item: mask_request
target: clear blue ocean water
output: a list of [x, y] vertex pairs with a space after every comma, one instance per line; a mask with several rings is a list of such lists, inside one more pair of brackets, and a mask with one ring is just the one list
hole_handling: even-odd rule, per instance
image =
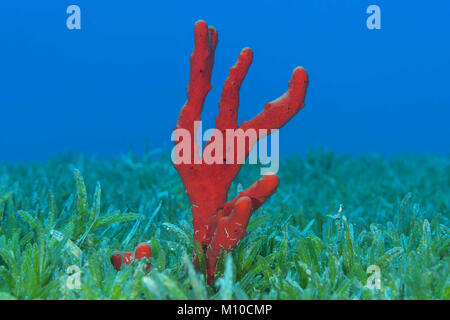
[[[218, 29], [219, 40], [212, 80], [213, 89], [208, 96], [203, 113], [204, 127], [213, 127], [222, 85], [240, 50], [247, 45], [254, 50], [254, 62], [242, 87], [239, 121], [248, 119], [260, 112], [265, 103], [276, 98], [285, 91], [293, 69], [300, 64], [308, 71], [310, 79], [305, 108], [280, 131], [280, 155], [305, 152], [308, 148], [321, 146], [342, 153], [450, 152], [450, 40], [450, 2], [360, 0], [298, 1], [123, 1], [83, 0], [49, 1], [3, 1], [0, 5], [0, 161], [25, 161], [44, 160], [53, 155], [70, 150], [109, 157], [128, 152], [130, 144], [140, 153], [146, 148], [172, 147], [170, 136], [180, 109], [185, 101], [189, 67], [189, 56], [193, 47], [193, 23], [201, 18]], [[381, 30], [368, 30], [366, 8], [373, 3], [381, 8]], [[81, 30], [68, 30], [66, 9], [73, 3], [81, 8]]]

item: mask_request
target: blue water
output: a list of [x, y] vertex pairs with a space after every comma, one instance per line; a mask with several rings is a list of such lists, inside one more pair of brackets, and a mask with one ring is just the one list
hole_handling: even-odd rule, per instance
[[[323, 146], [338, 152], [355, 153], [369, 152], [394, 153], [408, 151], [449, 153], [450, 149], [450, 97], [449, 92], [450, 58], [450, 1], [336, 1], [140, 1], [136, 0], [120, 1], [81, 0], [61, 1], [9, 1], [0, 4], [0, 161], [42, 160], [68, 149], [107, 156], [126, 153], [131, 143], [139, 153], [147, 143], [151, 148], [171, 147], [170, 135], [185, 97], [189, 66], [189, 58], [193, 45], [193, 23], [201, 18], [220, 31], [212, 82], [213, 88], [207, 99], [203, 115], [204, 128], [213, 126], [221, 89], [229, 68], [242, 48], [249, 45], [254, 51], [254, 61], [241, 92], [240, 121], [250, 118], [261, 110], [266, 102], [276, 98], [285, 91], [292, 71], [298, 65], [304, 66], [309, 73], [310, 81], [305, 108], [280, 131], [280, 155], [305, 152], [310, 147]], [[66, 7], [76, 3], [81, 9], [81, 30], [68, 30], [66, 26]], [[369, 30], [366, 26], [366, 9], [371, 3], [381, 7], [381, 30]]]

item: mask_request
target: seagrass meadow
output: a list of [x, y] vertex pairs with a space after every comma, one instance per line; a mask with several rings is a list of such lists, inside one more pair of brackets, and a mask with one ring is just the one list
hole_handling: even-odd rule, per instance
[[[280, 183], [278, 190], [251, 218], [247, 235], [230, 254], [221, 253], [215, 282], [210, 286], [206, 284], [203, 269], [196, 270], [192, 263], [193, 239], [190, 206], [181, 182], [166, 151], [149, 151], [139, 157], [132, 153], [109, 160], [78, 154], [63, 154], [40, 163], [0, 163], [0, 299], [450, 299], [449, 267], [450, 155], [424, 155], [406, 154], [393, 156], [369, 155], [340, 155], [317, 148], [302, 156], [289, 156], [281, 160], [279, 173]], [[131, 251], [142, 241], [148, 241], [152, 248], [151, 271], [144, 272], [146, 260], [136, 261], [116, 272], [110, 261], [113, 250]], [[229, 198], [235, 197], [241, 185], [245, 188], [259, 177], [259, 167], [245, 165], [232, 185]], [[366, 271], [372, 264], [379, 267], [380, 288], [366, 285], [370, 276], [377, 276]], [[75, 275], [67, 272], [75, 265], [79, 282], [75, 289], [67, 284]], [[79, 258], [73, 251], [77, 246], [80, 250]]]

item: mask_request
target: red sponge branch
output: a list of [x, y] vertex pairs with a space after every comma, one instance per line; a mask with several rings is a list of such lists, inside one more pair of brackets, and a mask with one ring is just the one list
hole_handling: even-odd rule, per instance
[[[208, 283], [213, 283], [217, 260], [221, 250], [231, 251], [246, 234], [246, 228], [252, 213], [262, 205], [276, 190], [280, 179], [274, 174], [268, 174], [264, 176], [230, 202], [226, 202], [228, 190], [243, 164], [238, 161], [237, 148], [237, 138], [233, 136], [223, 144], [224, 163], [204, 163], [200, 157], [196, 137], [195, 121], [200, 121], [205, 97], [212, 87], [210, 82], [214, 60], [214, 54], [219, 39], [216, 29], [208, 26], [204, 21], [198, 21], [194, 28], [195, 45], [191, 58], [189, 83], [187, 89], [187, 100], [180, 112], [175, 129], [184, 129], [190, 133], [189, 143], [192, 151], [188, 158], [191, 161], [183, 162], [175, 161], [174, 165], [179, 173], [190, 201], [193, 215], [194, 240], [200, 243], [205, 253]], [[219, 104], [219, 113], [216, 119], [215, 128], [225, 136], [228, 129], [240, 129], [244, 132], [250, 129], [256, 130], [257, 135], [254, 141], [250, 140], [245, 146], [244, 161], [257, 140], [270, 133], [270, 130], [279, 129], [285, 124], [303, 107], [308, 81], [307, 72], [299, 66], [294, 71], [286, 93], [277, 99], [266, 104], [263, 111], [250, 120], [238, 126], [237, 122], [239, 102], [239, 91], [253, 59], [253, 51], [245, 47], [239, 55], [236, 64], [232, 67], [224, 84]], [[213, 137], [205, 147], [214, 142]], [[176, 145], [186, 141], [176, 141]], [[228, 148], [231, 144], [235, 148]]]

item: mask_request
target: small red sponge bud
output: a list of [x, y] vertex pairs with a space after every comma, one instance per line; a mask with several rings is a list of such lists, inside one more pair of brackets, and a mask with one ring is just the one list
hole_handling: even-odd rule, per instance
[[[135, 259], [139, 260], [140, 259], [145, 257], [150, 258], [151, 258], [151, 249], [150, 245], [146, 242], [142, 242], [136, 247], [135, 252]], [[151, 266], [149, 261], [147, 264], [145, 271], [149, 271]]]
[[146, 242], [142, 242], [136, 247], [135, 252], [135, 259], [139, 259], [138, 260], [144, 257], [148, 257], [149, 259], [151, 256], [151, 249], [150, 245]]
[[122, 263], [122, 253], [119, 251], [114, 251], [112, 254], [110, 259], [112, 264], [116, 270], [120, 270]]

